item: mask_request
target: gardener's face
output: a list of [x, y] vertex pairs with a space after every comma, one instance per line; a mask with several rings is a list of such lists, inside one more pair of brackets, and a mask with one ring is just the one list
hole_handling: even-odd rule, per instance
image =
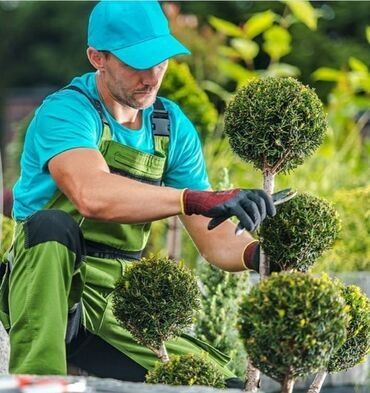
[[114, 99], [122, 105], [137, 109], [142, 109], [153, 104], [165, 73], [168, 65], [168, 60], [152, 68], [144, 70], [138, 70], [130, 67], [119, 60], [111, 54], [104, 54], [103, 68], [99, 70], [103, 82], [108, 92]]

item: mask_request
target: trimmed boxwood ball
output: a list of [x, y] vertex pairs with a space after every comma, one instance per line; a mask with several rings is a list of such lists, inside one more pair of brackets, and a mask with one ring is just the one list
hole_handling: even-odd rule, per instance
[[239, 89], [227, 107], [225, 114], [225, 132], [228, 137], [233, 151], [244, 160], [253, 164], [257, 169], [264, 170], [269, 169], [272, 173], [287, 172], [302, 164], [305, 158], [312, 154], [321, 143], [327, 128], [326, 118], [322, 103], [314, 91], [293, 78], [269, 78], [254, 80], [246, 86]]
[[200, 385], [211, 386], [217, 388], [224, 388], [225, 386], [223, 374], [210, 362], [206, 356], [199, 356], [191, 354], [184, 355], [171, 357], [170, 362], [166, 363], [157, 362], [154, 368], [147, 373], [146, 380], [147, 383], [158, 384], [181, 385]]
[[327, 368], [330, 373], [343, 371], [353, 367], [365, 360], [366, 355], [370, 354], [370, 299], [363, 293], [359, 287], [353, 285], [349, 286], [345, 286], [339, 282], [336, 284], [340, 287], [344, 300], [349, 308], [350, 320], [347, 329], [347, 337], [345, 342], [331, 357]]
[[134, 263], [129, 266], [119, 281], [113, 295], [113, 312], [119, 323], [131, 333], [138, 342], [150, 348], [159, 348], [164, 341], [182, 333], [184, 329], [192, 324], [194, 312], [200, 308], [200, 294], [194, 274], [181, 263], [165, 258], [150, 257]]
[[320, 198], [311, 195], [307, 193], [299, 194], [289, 201], [277, 206], [277, 214], [272, 218], [266, 219], [261, 226], [259, 233], [261, 240], [261, 246], [270, 259], [270, 265], [274, 271], [274, 267], [279, 266], [281, 270], [289, 270], [294, 269], [304, 272], [321, 256], [323, 252], [332, 246], [337, 236], [340, 229], [340, 221], [337, 213], [330, 203]]
[[287, 378], [302, 377], [321, 369], [325, 369], [331, 355], [345, 341], [348, 318], [347, 308], [338, 288], [334, 284], [326, 275], [316, 278], [308, 274], [297, 272], [283, 272], [278, 274], [274, 273], [268, 278], [255, 285], [245, 297], [240, 308], [240, 317], [239, 330], [247, 352], [254, 366], [270, 377], [280, 382]]

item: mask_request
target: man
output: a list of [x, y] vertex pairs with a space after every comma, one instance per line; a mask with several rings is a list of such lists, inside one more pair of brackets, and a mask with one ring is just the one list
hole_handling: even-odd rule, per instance
[[[17, 222], [8, 271], [3, 283], [9, 283], [8, 300], [0, 314], [10, 336], [11, 347], [10, 372], [34, 374], [66, 374], [67, 362], [97, 376], [118, 378], [124, 380], [143, 381], [147, 370], [153, 367], [156, 358], [151, 351], [137, 344], [128, 333], [118, 325], [112, 313], [111, 298], [115, 283], [124, 272], [126, 266], [139, 258], [149, 235], [150, 222], [171, 216], [178, 215], [203, 256], [211, 263], [225, 270], [237, 272], [249, 268], [258, 270], [258, 243], [247, 233], [235, 237], [235, 225], [227, 219], [236, 215], [246, 229], [254, 230], [267, 215], [274, 216], [275, 210], [271, 198], [261, 190], [230, 190], [222, 192], [212, 192], [208, 181], [198, 136], [193, 126], [177, 105], [170, 101], [156, 96], [167, 67], [168, 58], [190, 52], [170, 34], [167, 20], [157, 2], [100, 2], [93, 10], [89, 21], [87, 57], [97, 71], [74, 79], [69, 86], [49, 96], [36, 112], [28, 128], [21, 163], [21, 175], [14, 188], [14, 216]], [[228, 387], [243, 386], [226, 367], [227, 357], [213, 348], [187, 335], [166, 342], [170, 355], [208, 351], [215, 364], [224, 374]]]

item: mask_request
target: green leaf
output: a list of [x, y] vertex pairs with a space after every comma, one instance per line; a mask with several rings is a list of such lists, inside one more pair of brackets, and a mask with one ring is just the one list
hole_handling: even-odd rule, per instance
[[368, 67], [360, 60], [354, 57], [350, 57], [349, 60], [349, 64], [352, 70], [355, 71], [366, 73], [368, 73]]
[[240, 59], [241, 56], [240, 55], [238, 51], [231, 47], [222, 45], [218, 47], [218, 53], [221, 55], [234, 59]]
[[231, 98], [232, 94], [226, 90], [220, 85], [215, 82], [208, 80], [206, 80], [201, 82], [201, 86], [203, 89], [208, 91], [218, 96], [227, 103]]
[[370, 26], [367, 26], [366, 29], [366, 34], [367, 40], [370, 44]]
[[218, 31], [226, 35], [234, 37], [241, 37], [243, 34], [242, 29], [236, 25], [228, 21], [212, 16], [209, 19], [209, 23]]
[[249, 71], [242, 66], [231, 61], [222, 59], [218, 62], [218, 66], [221, 71], [227, 76], [232, 79], [238, 82], [238, 84], [244, 84], [250, 79], [255, 76], [255, 74]]
[[274, 77], [286, 77], [290, 76], [294, 77], [300, 75], [300, 71], [299, 68], [289, 64], [285, 63], [276, 63], [271, 65], [270, 65], [266, 71], [266, 75]]
[[257, 55], [259, 51], [259, 46], [254, 41], [242, 38], [236, 38], [231, 40], [231, 44], [236, 50], [244, 60], [249, 61], [253, 60]]
[[318, 69], [312, 74], [315, 80], [328, 81], [337, 81], [341, 78], [342, 72], [332, 68], [326, 67], [322, 67]]
[[291, 52], [291, 48], [290, 43], [292, 39], [290, 33], [284, 28], [280, 26], [274, 26], [265, 31], [264, 35], [265, 42], [263, 45], [264, 50], [272, 59], [277, 60]]
[[244, 32], [245, 32], [247, 37], [251, 39], [257, 36], [272, 26], [276, 16], [276, 14], [270, 10], [264, 12], [258, 13], [249, 18], [243, 27]]
[[316, 30], [317, 26], [317, 17], [315, 9], [311, 5], [309, 1], [303, 0], [283, 0], [289, 7], [296, 18], [303, 23], [312, 30]]

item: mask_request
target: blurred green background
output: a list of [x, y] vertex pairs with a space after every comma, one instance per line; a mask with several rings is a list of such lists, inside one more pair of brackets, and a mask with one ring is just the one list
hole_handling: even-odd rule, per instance
[[[202, 139], [210, 178], [215, 189], [231, 186], [261, 188], [262, 175], [233, 155], [223, 131], [223, 115], [226, 104], [236, 89], [255, 77], [274, 76], [293, 76], [314, 88], [325, 105], [328, 114], [329, 130], [324, 142], [315, 154], [289, 175], [277, 176], [276, 190], [288, 186], [323, 197], [334, 203], [342, 219], [342, 233], [334, 248], [323, 256], [316, 266], [315, 270], [349, 271], [370, 270], [370, 138], [370, 8], [368, 2], [304, 1], [283, 1], [201, 2], [162, 2], [175, 35], [191, 49], [193, 54], [171, 63], [160, 93], [178, 102], [197, 126]], [[5, 171], [5, 212], [9, 215], [11, 203], [10, 190], [18, 176], [19, 162], [27, 119], [45, 95], [65, 85], [75, 76], [92, 70], [86, 58], [86, 29], [89, 12], [96, 2], [28, 1], [0, 1], [0, 52], [1, 60], [0, 97], [0, 143]], [[147, 252], [168, 253], [168, 222], [154, 224], [154, 232]], [[198, 258], [192, 243], [183, 232], [177, 235], [183, 247], [171, 251], [194, 267]]]

